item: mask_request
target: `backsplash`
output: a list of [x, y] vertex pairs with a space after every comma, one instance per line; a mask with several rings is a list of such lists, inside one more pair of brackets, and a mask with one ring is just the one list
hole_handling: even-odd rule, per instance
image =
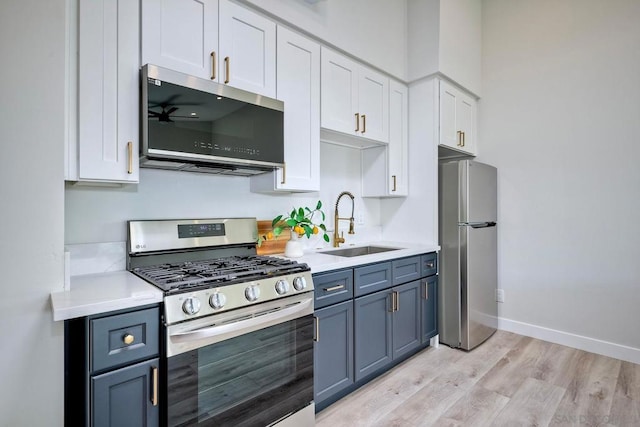
[[[352, 192], [355, 197], [356, 234], [348, 236], [348, 222], [341, 221], [340, 230], [344, 229], [347, 244], [379, 240], [381, 236], [380, 217], [380, 200], [361, 198], [361, 166], [359, 150], [325, 143], [321, 143], [321, 191], [313, 193], [289, 193], [270, 195], [251, 193], [249, 189], [250, 178], [221, 176], [147, 169], [140, 169], [140, 184], [117, 188], [84, 186], [67, 183], [65, 191], [65, 244], [71, 253], [71, 271], [73, 275], [124, 268], [126, 232], [126, 221], [132, 219], [166, 219], [208, 217], [243, 217], [254, 216], [259, 219], [271, 219], [278, 215], [287, 213], [295, 206], [315, 206], [319, 198], [323, 203], [323, 210], [326, 215], [325, 225], [332, 230], [335, 202], [339, 193], [345, 190]], [[307, 249], [314, 249], [327, 244], [316, 239], [311, 239], [305, 242]], [[341, 202], [341, 209], [347, 209], [347, 203]]]

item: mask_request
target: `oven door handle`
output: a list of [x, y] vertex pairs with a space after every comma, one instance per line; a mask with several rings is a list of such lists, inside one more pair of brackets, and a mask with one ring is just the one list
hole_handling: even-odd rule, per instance
[[303, 300], [293, 306], [288, 307], [275, 311], [249, 318], [219, 325], [215, 325], [191, 331], [179, 332], [172, 333], [168, 336], [173, 343], [186, 343], [192, 341], [207, 339], [209, 343], [215, 343], [266, 327], [286, 322], [313, 313], [313, 298]]

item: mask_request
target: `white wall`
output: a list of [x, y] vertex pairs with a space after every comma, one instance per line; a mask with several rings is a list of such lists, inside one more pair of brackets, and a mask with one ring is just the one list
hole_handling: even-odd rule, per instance
[[[271, 219], [278, 215], [290, 212], [294, 205], [314, 207], [319, 199], [323, 202], [323, 210], [327, 217], [324, 225], [333, 230], [333, 215], [336, 199], [339, 193], [346, 190], [354, 193], [356, 215], [364, 217], [364, 224], [356, 225], [356, 235], [345, 234], [347, 242], [354, 242], [369, 236], [368, 231], [379, 237], [380, 215], [380, 202], [376, 199], [364, 199], [360, 197], [360, 155], [358, 150], [325, 143], [321, 146], [321, 191], [317, 193], [284, 194], [272, 195], [256, 194], [249, 191], [249, 178], [239, 177], [224, 177], [194, 173], [141, 169], [140, 184], [126, 186], [122, 188], [100, 188], [68, 185], [66, 189], [65, 212], [65, 243], [70, 244], [110, 242], [121, 242], [126, 240], [126, 221], [132, 219], [150, 219], [255, 216], [259, 219]], [[350, 209], [345, 199], [341, 203], [341, 214]], [[340, 223], [340, 229], [348, 230], [348, 222]]]
[[633, 346], [635, 360], [640, 362], [640, 334], [636, 331], [640, 321], [640, 227], [636, 225], [640, 210], [640, 102], [640, 3], [636, 0], [558, 0], [536, 1], [486, 0], [483, 4], [483, 96], [479, 110], [479, 160], [497, 165], [499, 173], [499, 284], [505, 291], [505, 303], [500, 305], [500, 316], [507, 327], [523, 330], [533, 325], [532, 332], [562, 337], [564, 333], [590, 337], [586, 340], [564, 334], [565, 339], [599, 346], [599, 339], [616, 344], [623, 353]]
[[49, 292], [62, 288], [63, 266], [63, 220], [64, 60], [64, 0], [41, 1], [33, 0], [0, 1], [0, 49], [2, 60], [0, 134], [0, 266], [1, 273], [0, 322], [2, 329], [2, 350], [0, 354], [0, 426], [62, 426], [63, 400], [63, 324], [53, 322], [49, 302]]
[[407, 59], [406, 0], [323, 0], [313, 3], [302, 0], [239, 0], [259, 8], [271, 15], [323, 40], [328, 44], [336, 47], [402, 80], [406, 80]]

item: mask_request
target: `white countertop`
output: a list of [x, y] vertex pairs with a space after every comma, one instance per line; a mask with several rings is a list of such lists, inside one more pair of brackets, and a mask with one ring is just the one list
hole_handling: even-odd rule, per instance
[[159, 289], [127, 271], [117, 271], [113, 272], [72, 276], [70, 290], [51, 293], [51, 301], [54, 321], [59, 321], [117, 310], [136, 307], [148, 304], [162, 302], [164, 293]]
[[[311, 269], [311, 273], [317, 273], [384, 261], [432, 252], [438, 251], [440, 247], [434, 244], [420, 244], [401, 242], [393, 242], [383, 241], [381, 242], [361, 243], [354, 245], [343, 245], [338, 248], [323, 249], [316, 252], [307, 252], [301, 257], [291, 258], [301, 263], [306, 263]], [[347, 257], [331, 255], [327, 253], [334, 250], [368, 246], [368, 245], [380, 247], [401, 248], [397, 250], [389, 251], [372, 254], [353, 257]]]
[[[60, 291], [51, 293], [51, 300], [54, 321], [59, 321], [117, 310], [136, 307], [148, 304], [162, 302], [164, 293], [159, 289], [127, 271], [116, 271], [112, 272], [71, 276], [70, 291]], [[386, 241], [382, 242], [362, 243], [355, 245], [344, 245], [339, 248], [324, 249], [316, 252], [307, 252], [301, 257], [293, 259], [299, 262], [308, 264], [312, 273], [317, 273], [346, 268], [437, 251], [441, 248], [437, 245], [421, 244]], [[332, 255], [326, 253], [334, 250], [365, 246], [367, 245], [400, 249], [391, 251], [353, 257], [345, 257]]]

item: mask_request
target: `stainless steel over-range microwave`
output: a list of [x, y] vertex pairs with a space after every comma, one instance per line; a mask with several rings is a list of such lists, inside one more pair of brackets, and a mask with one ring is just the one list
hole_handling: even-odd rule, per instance
[[266, 172], [284, 166], [284, 105], [281, 101], [148, 64], [141, 69], [142, 85], [141, 113], [142, 117], [142, 142], [140, 150], [140, 163], [141, 167], [248, 176]]

